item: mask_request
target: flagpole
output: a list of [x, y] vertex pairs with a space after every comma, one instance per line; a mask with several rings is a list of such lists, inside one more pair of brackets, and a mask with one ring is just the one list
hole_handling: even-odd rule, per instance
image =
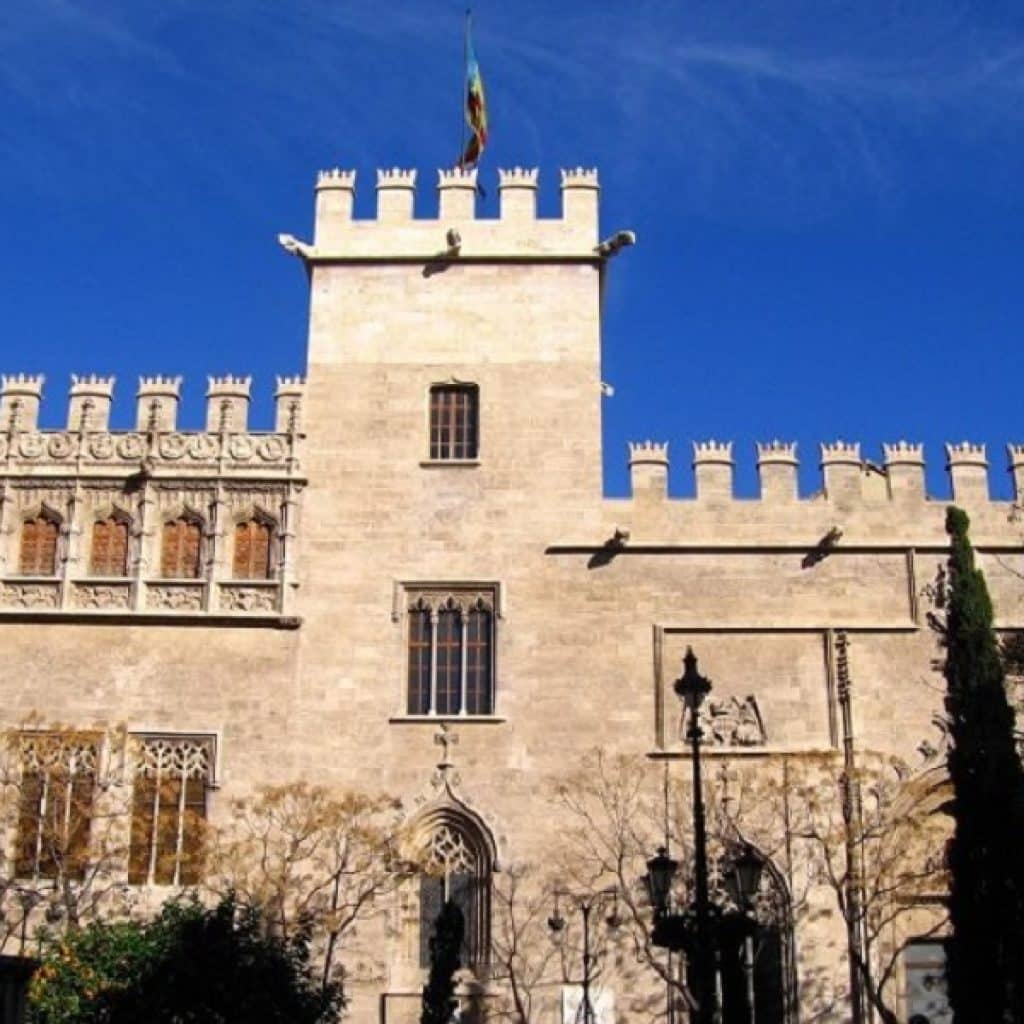
[[467, 76], [471, 9], [467, 8], [465, 13], [464, 52], [461, 80], [459, 111], [460, 131], [460, 138], [457, 161], [457, 166], [461, 168], [463, 156], [465, 152], [467, 143], [466, 136], [466, 122], [465, 111], [467, 100], [466, 96], [467, 86]]

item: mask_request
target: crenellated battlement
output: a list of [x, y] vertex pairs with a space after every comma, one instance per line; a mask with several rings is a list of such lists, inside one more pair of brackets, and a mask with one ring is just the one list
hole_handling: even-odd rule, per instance
[[[883, 464], [862, 459], [860, 443], [840, 440], [820, 445], [820, 467], [823, 478], [823, 490], [804, 500], [842, 504], [853, 502], [872, 504], [889, 501], [928, 500], [925, 487], [925, 457], [923, 444], [904, 441], [882, 444]], [[755, 443], [761, 501], [776, 503], [799, 501], [798, 479], [799, 465], [796, 443], [775, 440]], [[734, 443], [712, 440], [692, 442], [696, 501], [734, 501]], [[964, 442], [945, 446], [954, 500], [968, 504], [991, 501], [985, 445]], [[668, 445], [646, 441], [629, 443], [629, 463], [634, 498], [667, 497], [669, 464]], [[1024, 500], [1024, 444], [1008, 444], [1007, 452], [1017, 500]]]
[[355, 186], [356, 174], [355, 170], [344, 170], [336, 168], [318, 171], [316, 188], [321, 189], [334, 188], [354, 190]]
[[[561, 170], [562, 215], [556, 218], [537, 217], [538, 168], [516, 167], [498, 170], [499, 217], [482, 217], [478, 204], [484, 192], [476, 169], [445, 168], [437, 170], [437, 215], [416, 217], [418, 170], [396, 167], [376, 170], [376, 215], [370, 219], [356, 219], [354, 213], [357, 172], [336, 167], [317, 174], [314, 242], [311, 246], [285, 234], [287, 251], [301, 256], [308, 263], [399, 259], [428, 261], [440, 257], [470, 259], [539, 257], [595, 260], [602, 257], [597, 253], [599, 180], [597, 169], [580, 167]], [[448, 241], [449, 231], [460, 237], [457, 246]]]
[[248, 417], [252, 377], [231, 375], [208, 378], [205, 430], [182, 430], [176, 421], [183, 380], [180, 376], [140, 376], [136, 399], [136, 430], [111, 432], [109, 425], [116, 380], [113, 376], [71, 375], [66, 430], [38, 430], [38, 417], [43, 377], [22, 374], [0, 376], [0, 472], [34, 474], [40, 471], [61, 475], [70, 472], [100, 473], [137, 471], [143, 461], [155, 467], [201, 470], [228, 469], [291, 472], [296, 466], [295, 442], [301, 435], [301, 407], [306, 386], [303, 377], [277, 377], [275, 424], [274, 432], [254, 432], [249, 430]]

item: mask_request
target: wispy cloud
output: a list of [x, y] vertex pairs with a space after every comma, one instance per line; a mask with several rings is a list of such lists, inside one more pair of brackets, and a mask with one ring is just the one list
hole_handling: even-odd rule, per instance
[[[630, 166], [684, 163], [690, 183], [713, 203], [716, 188], [735, 190], [737, 175], [756, 176], [762, 194], [806, 189], [809, 175], [824, 189], [897, 187], [911, 178], [905, 146], [919, 137], [1010, 141], [1002, 155], [1024, 165], [1016, 135], [1024, 118], [1024, 36], [1011, 25], [987, 22], [968, 5], [938, 0], [912, 13], [897, 0], [872, 0], [857, 6], [833, 0], [782, 0], [765, 6], [718, 0], [640, 0], [627, 6], [521, 0], [517, 3], [480, 5], [476, 27], [497, 124], [508, 129], [495, 135], [542, 157], [572, 146], [588, 155], [604, 147]], [[153, 133], [164, 144], [202, 145], [187, 121], [167, 113], [175, 104], [209, 104], [225, 122], [219, 140], [268, 152], [287, 144], [314, 145], [314, 135], [333, 129], [355, 156], [430, 148], [456, 111], [461, 7], [455, 3], [394, 0], [385, 7], [370, 0], [230, 0], [212, 7], [201, 0], [136, 0], [127, 6], [108, 0], [25, 0], [0, 24], [0, 82], [11, 95], [56, 119], [63, 109], [116, 118], [120, 132]], [[83, 144], [95, 125], [69, 118], [65, 130]]]

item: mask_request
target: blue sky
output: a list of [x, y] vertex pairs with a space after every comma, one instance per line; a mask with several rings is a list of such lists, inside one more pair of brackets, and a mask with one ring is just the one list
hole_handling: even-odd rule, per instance
[[[1020, 413], [1024, 143], [1024, 7], [1016, 0], [843, 0], [604, 1], [481, 0], [474, 7], [476, 49], [487, 88], [492, 132], [481, 181], [493, 187], [497, 166], [540, 165], [543, 212], [556, 212], [558, 167], [596, 164], [602, 173], [604, 229], [633, 228], [640, 243], [612, 265], [604, 338], [605, 377], [617, 391], [605, 404], [607, 490], [625, 492], [625, 441], [649, 437], [672, 442], [674, 492], [689, 492], [691, 439], [734, 439], [741, 493], [755, 493], [753, 442], [778, 437], [800, 442], [804, 490], [817, 488], [817, 443], [859, 438], [866, 456], [879, 459], [882, 440], [924, 440], [932, 492], [944, 496], [943, 441], [986, 441], [1000, 496], [1009, 495], [1004, 443], [1024, 440]], [[463, 4], [437, 0], [7, 0], [0, 26], [0, 222], [0, 369], [45, 372], [49, 381], [44, 423], [61, 422], [70, 372], [118, 373], [117, 424], [128, 425], [138, 373], [185, 374], [184, 424], [199, 426], [206, 373], [252, 372], [256, 422], [268, 427], [273, 374], [302, 371], [307, 313], [306, 279], [273, 242], [279, 230], [309, 238], [314, 172], [324, 166], [356, 167], [362, 178], [358, 209], [369, 215], [376, 166], [416, 166], [429, 182], [457, 148]], [[490, 187], [484, 209], [494, 213], [497, 189]]]

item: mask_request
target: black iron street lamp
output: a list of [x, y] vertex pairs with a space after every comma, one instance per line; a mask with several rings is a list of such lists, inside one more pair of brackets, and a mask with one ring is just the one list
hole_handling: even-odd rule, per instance
[[686, 737], [691, 743], [693, 770], [693, 806], [695, 857], [695, 932], [691, 958], [694, 967], [695, 993], [697, 999], [696, 1024], [715, 1024], [717, 1017], [717, 990], [715, 972], [715, 945], [712, 933], [708, 877], [706, 826], [702, 788], [700, 743], [703, 735], [699, 722], [699, 708], [712, 687], [710, 680], [700, 674], [697, 669], [697, 658], [688, 646], [683, 660], [685, 672], [673, 684], [675, 693], [682, 699], [689, 713]]
[[555, 903], [552, 914], [548, 919], [548, 927], [556, 938], [564, 931], [567, 922], [559, 911], [559, 897], [580, 912], [582, 920], [583, 942], [582, 964], [583, 968], [581, 1009], [583, 1018], [580, 1024], [596, 1024], [591, 992], [595, 956], [591, 948], [591, 916], [594, 910], [612, 900], [612, 909], [604, 921], [612, 931], [620, 925], [617, 902], [618, 889], [610, 888], [589, 894], [578, 894], [558, 889], [554, 891]]

